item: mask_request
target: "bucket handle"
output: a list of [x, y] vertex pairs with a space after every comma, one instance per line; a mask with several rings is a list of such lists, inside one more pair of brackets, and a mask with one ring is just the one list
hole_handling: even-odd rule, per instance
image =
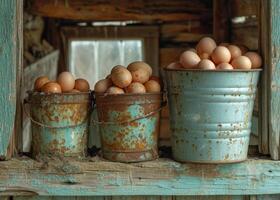
[[53, 126], [47, 125], [37, 121], [32, 118], [29, 112], [27, 112], [26, 108], [26, 104], [29, 104], [29, 101], [26, 99], [24, 99], [22, 104], [23, 106], [23, 110], [26, 115], [31, 121], [33, 123], [42, 127], [47, 128], [59, 129], [60, 128], [73, 128], [81, 125], [87, 122], [89, 114], [87, 117], [86, 117], [84, 121], [80, 123], [75, 125], [61, 126]]
[[101, 121], [97, 121], [92, 119], [92, 122], [96, 124], [114, 125], [117, 124], [124, 124], [129, 123], [143, 119], [151, 116], [154, 115], [159, 112], [166, 106], [167, 102], [168, 101], [163, 101], [161, 104], [160, 108], [157, 109], [145, 115], [129, 120], [119, 122], [113, 121], [105, 121], [107, 122]]

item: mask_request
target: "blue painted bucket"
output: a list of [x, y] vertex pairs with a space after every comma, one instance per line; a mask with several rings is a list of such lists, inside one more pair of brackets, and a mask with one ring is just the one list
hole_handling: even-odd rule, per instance
[[244, 161], [247, 157], [251, 127], [251, 121], [254, 101], [260, 70], [241, 71], [241, 70], [228, 71], [184, 70], [165, 69], [165, 77], [167, 85], [170, 116], [170, 124], [172, 135], [172, 146], [173, 156], [175, 160], [185, 162], [210, 163], [230, 163]]
[[148, 93], [144, 94], [131, 94], [111, 95], [95, 94], [96, 102], [96, 106], [98, 114], [98, 121], [93, 122], [99, 124], [99, 129], [101, 141], [101, 146], [103, 157], [111, 161], [124, 162], [128, 163], [131, 162], [136, 162], [152, 160], [158, 158], [158, 139], [159, 131], [160, 111], [162, 107], [162, 94], [158, 93]]
[[35, 92], [30, 92], [27, 101], [30, 106], [30, 117], [32, 125], [32, 153], [33, 157], [41, 156], [82, 157], [86, 156], [89, 127], [89, 119], [91, 111], [91, 94], [87, 92], [83, 93], [74, 93], [52, 94], [46, 94]]

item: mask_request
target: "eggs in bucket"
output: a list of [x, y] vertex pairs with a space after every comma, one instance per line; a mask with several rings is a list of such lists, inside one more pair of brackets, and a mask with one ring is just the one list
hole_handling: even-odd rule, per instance
[[218, 46], [212, 38], [208, 37], [205, 37], [200, 40], [196, 46], [196, 49], [189, 49], [185, 51], [180, 55], [179, 62], [174, 62], [165, 67], [168, 69], [191, 69], [214, 70], [236, 70], [234, 69], [243, 70], [247, 70], [261, 68], [262, 64], [262, 60], [261, 56], [257, 53], [249, 50], [246, 46], [237, 44], [221, 43]]
[[90, 88], [89, 84], [87, 80], [81, 78], [75, 79], [72, 73], [68, 72], [64, 72], [60, 73], [57, 79], [58, 80], [51, 80], [46, 76], [41, 76], [36, 79], [34, 83], [34, 91], [36, 92], [51, 93], [70, 93], [85, 92], [89, 92]]
[[127, 67], [121, 66], [123, 65], [118, 65], [112, 68], [111, 73], [104, 79], [99, 80], [94, 86], [94, 90], [96, 93], [117, 94], [132, 93], [136, 94], [151, 93], [155, 93], [155, 92], [159, 93], [161, 91], [162, 83], [159, 77], [153, 76], [152, 75], [153, 72], [151, 66], [146, 63], [142, 61], [137, 61], [130, 63]]

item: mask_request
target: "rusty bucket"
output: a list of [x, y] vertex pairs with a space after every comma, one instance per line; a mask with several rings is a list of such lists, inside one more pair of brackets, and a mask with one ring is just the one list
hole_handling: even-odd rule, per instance
[[158, 139], [159, 129], [160, 113], [162, 98], [162, 94], [158, 93], [153, 94], [132, 94], [110, 95], [95, 94], [96, 102], [96, 106], [98, 114], [98, 120], [99, 128], [103, 157], [111, 161], [124, 162], [136, 162], [152, 160], [158, 158]]
[[30, 92], [26, 102], [30, 105], [30, 117], [32, 124], [32, 153], [33, 157], [42, 156], [55, 156], [78, 157], [82, 157], [86, 156], [89, 127], [89, 118], [91, 110], [91, 93], [75, 93], [53, 94], [46, 94]]
[[184, 70], [179, 70], [165, 69], [165, 77], [167, 84], [168, 96], [170, 115], [170, 124], [172, 135], [172, 146], [173, 156], [175, 160], [185, 162], [212, 163], [230, 163], [243, 161], [247, 158], [247, 154], [251, 129], [251, 123], [254, 101], [260, 70], [252, 70], [248, 71], [240, 70], [228, 71]]

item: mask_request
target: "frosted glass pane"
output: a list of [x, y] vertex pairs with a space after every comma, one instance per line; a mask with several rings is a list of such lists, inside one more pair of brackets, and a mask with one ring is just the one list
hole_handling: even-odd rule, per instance
[[112, 67], [118, 64], [121, 64], [121, 59], [120, 55], [122, 50], [119, 41], [99, 41], [98, 52], [98, 66], [99, 70], [98, 77], [99, 79], [104, 78], [109, 74]]
[[137, 42], [137, 43], [133, 41], [128, 41], [124, 42], [124, 60], [125, 66], [127, 66], [130, 62], [142, 60], [143, 56], [142, 55], [142, 44], [141, 42]]
[[70, 71], [77, 77], [81, 77], [86, 78], [90, 83], [92, 89], [93, 86], [98, 80], [103, 78], [110, 73], [112, 67], [116, 65], [122, 65], [127, 66], [131, 62], [138, 60], [143, 60], [143, 40], [92, 40], [82, 41], [77, 40], [71, 41], [70, 48], [69, 57]]
[[76, 78], [84, 78], [90, 81], [90, 85], [92, 86], [93, 81], [91, 80], [94, 80], [98, 78], [97, 69], [95, 62], [94, 56], [96, 52], [95, 48], [96, 44], [94, 41], [73, 41], [72, 43], [71, 41], [70, 60], [70, 71], [74, 74]]

